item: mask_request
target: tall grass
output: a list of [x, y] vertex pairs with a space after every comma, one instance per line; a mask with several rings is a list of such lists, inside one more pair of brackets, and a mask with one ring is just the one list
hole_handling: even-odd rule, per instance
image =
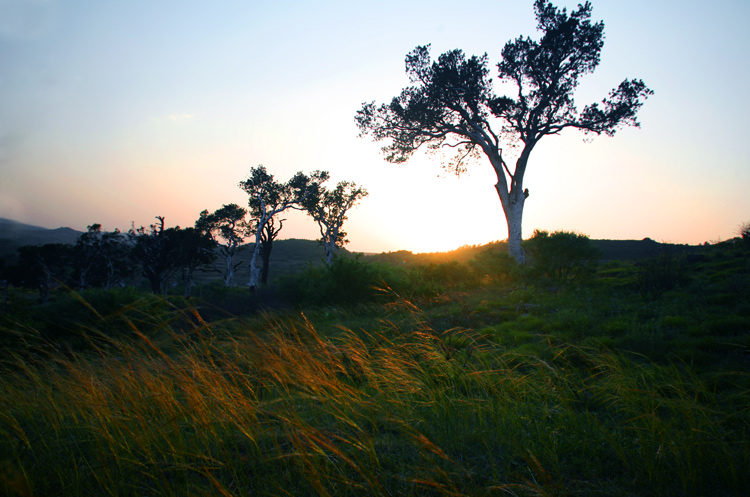
[[248, 323], [236, 320], [207, 324], [197, 312], [148, 308], [149, 320], [136, 320], [137, 307], [100, 318], [102, 328], [125, 322], [130, 332], [109, 336], [89, 327], [79, 331], [90, 347], [62, 351], [27, 330], [7, 329], [4, 333], [24, 334], [27, 348], [5, 352], [0, 376], [0, 492], [9, 495], [134, 495], [678, 495], [741, 494], [750, 484], [748, 397], [727, 373], [720, 389], [711, 388], [686, 365], [659, 365], [601, 347], [576, 346], [540, 335], [532, 352], [503, 346], [485, 335], [466, 328], [436, 329], [427, 315], [405, 299], [383, 311], [383, 320], [368, 329], [341, 329], [325, 336], [303, 315], [268, 315]]

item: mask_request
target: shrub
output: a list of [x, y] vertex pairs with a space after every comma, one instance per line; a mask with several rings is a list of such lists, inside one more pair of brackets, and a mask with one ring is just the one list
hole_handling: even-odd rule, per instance
[[597, 249], [592, 245], [588, 236], [574, 232], [558, 231], [551, 233], [545, 231], [535, 230], [533, 236], [525, 242], [525, 247], [528, 251], [533, 261], [533, 266], [539, 273], [555, 279], [562, 283], [575, 278], [590, 275], [593, 271], [599, 255]]
[[478, 254], [469, 263], [471, 267], [478, 276], [480, 278], [491, 283], [498, 283], [511, 278], [518, 271], [518, 265], [511, 255], [505, 250], [500, 250], [495, 247], [489, 247]]
[[[361, 256], [357, 255], [353, 257], [341, 256], [335, 258], [330, 266], [309, 266], [302, 272], [288, 277], [281, 282], [282, 293], [296, 305], [351, 305], [368, 302], [375, 300], [379, 293], [378, 288], [388, 285], [389, 280], [396, 282], [399, 278], [393, 277], [395, 268], [376, 263], [369, 263], [362, 260]], [[401, 281], [406, 278], [402, 276]]]

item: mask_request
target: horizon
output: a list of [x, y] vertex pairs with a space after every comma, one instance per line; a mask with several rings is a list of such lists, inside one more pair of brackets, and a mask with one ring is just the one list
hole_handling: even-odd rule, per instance
[[[414, 251], [406, 249], [399, 249], [383, 251], [352, 250], [348, 247], [343, 248], [350, 253], [360, 253], [364, 255], [375, 255], [402, 252], [407, 252], [417, 255], [444, 254], [453, 252], [468, 248], [480, 247], [493, 244], [503, 243], [507, 243], [507, 239], [503, 240], [493, 240], [485, 243], [475, 244], [465, 244], [451, 249], [434, 251]], [[604, 241], [619, 242], [647, 242], [649, 241], [663, 245], [670, 245], [696, 247], [706, 244], [715, 245], [739, 238], [739, 234], [733, 237], [721, 240], [707, 241], [700, 244], [684, 244], [654, 239], [650, 237], [646, 237], [642, 239], [613, 239], [589, 238], [594, 242]], [[16, 223], [33, 228], [43, 229], [51, 231], [60, 230], [69, 230], [82, 233], [86, 230], [80, 230], [67, 226], [61, 226], [53, 228], [35, 225], [31, 225], [11, 219], [0, 217], [0, 222], [5, 221]], [[274, 241], [291, 241], [298, 240], [310, 242], [319, 242], [319, 239], [292, 237], [280, 238]], [[245, 246], [255, 244], [251, 237], [241, 245]]]
[[[168, 226], [192, 226], [202, 210], [213, 211], [228, 203], [247, 204], [247, 197], [237, 186], [252, 167], [262, 164], [282, 182], [298, 171], [329, 170], [331, 186], [342, 180], [353, 181], [370, 192], [345, 223], [350, 251], [378, 253], [405, 249], [417, 253], [444, 252], [507, 238], [507, 230], [490, 166], [480, 159], [460, 179], [440, 170], [441, 157], [419, 153], [403, 167], [385, 163], [378, 143], [359, 137], [353, 117], [363, 102], [388, 100], [410, 84], [404, 72], [403, 57], [417, 45], [432, 44], [432, 58], [457, 47], [468, 55], [488, 53], [491, 73], [504, 43], [519, 36], [538, 37], [532, 1], [480, 2], [484, 15], [463, 23], [456, 22], [456, 7], [448, 2], [414, 1], [356, 5], [341, 1], [307, 2], [299, 0], [281, 6], [228, 1], [219, 5], [136, 0], [120, 5], [85, 1], [42, 0], [33, 3], [0, 5], [0, 116], [0, 216], [43, 227], [68, 225], [79, 232], [95, 222], [108, 231], [152, 224], [155, 216], [165, 216]], [[750, 4], [726, 0], [707, 6], [692, 0], [675, 8], [641, 0], [628, 3], [594, 0], [592, 20], [605, 22], [605, 42], [599, 67], [584, 79], [575, 96], [580, 106], [600, 100], [624, 78], [641, 78], [655, 92], [639, 112], [640, 129], [629, 128], [585, 142], [586, 136], [570, 130], [541, 141], [532, 155], [524, 183], [531, 192], [524, 211], [524, 239], [537, 229], [575, 231], [596, 239], [651, 240], [692, 245], [732, 238], [750, 215], [750, 156], [741, 133], [750, 104], [739, 98], [750, 75], [750, 35], [742, 23], [750, 13]], [[318, 239], [317, 225], [300, 212], [289, 213], [281, 238]], [[579, 2], [561, 1], [553, 4], [573, 10]]]

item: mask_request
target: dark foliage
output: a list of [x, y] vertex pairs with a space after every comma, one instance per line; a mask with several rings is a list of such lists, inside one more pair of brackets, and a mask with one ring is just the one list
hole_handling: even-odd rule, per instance
[[534, 269], [545, 276], [554, 278], [560, 283], [564, 283], [571, 279], [578, 278], [592, 274], [598, 259], [599, 253], [586, 235], [564, 231], [556, 231], [551, 234], [545, 231], [536, 230], [531, 238], [525, 242], [525, 247], [532, 256]]

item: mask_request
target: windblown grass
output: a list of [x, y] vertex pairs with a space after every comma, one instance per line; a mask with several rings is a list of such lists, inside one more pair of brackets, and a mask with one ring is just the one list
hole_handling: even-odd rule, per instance
[[[747, 374], [723, 371], [709, 383], [684, 363], [659, 364], [605, 347], [575, 345], [538, 333], [527, 348], [496, 338], [501, 328], [480, 332], [467, 327], [441, 327], [412, 303], [403, 299], [381, 312], [382, 320], [364, 329], [345, 328], [324, 334], [303, 315], [282, 317], [269, 315], [249, 323], [232, 320], [208, 324], [196, 312], [148, 308], [140, 320], [138, 303], [114, 315], [100, 316], [101, 328], [127, 326], [129, 332], [111, 336], [90, 327], [79, 332], [89, 348], [63, 351], [26, 329], [3, 330], [23, 337], [25, 348], [3, 354], [0, 389], [0, 493], [22, 496], [71, 495], [225, 495], [737, 495], [748, 489], [750, 460]], [[525, 309], [524, 297], [519, 297], [515, 308]]]

